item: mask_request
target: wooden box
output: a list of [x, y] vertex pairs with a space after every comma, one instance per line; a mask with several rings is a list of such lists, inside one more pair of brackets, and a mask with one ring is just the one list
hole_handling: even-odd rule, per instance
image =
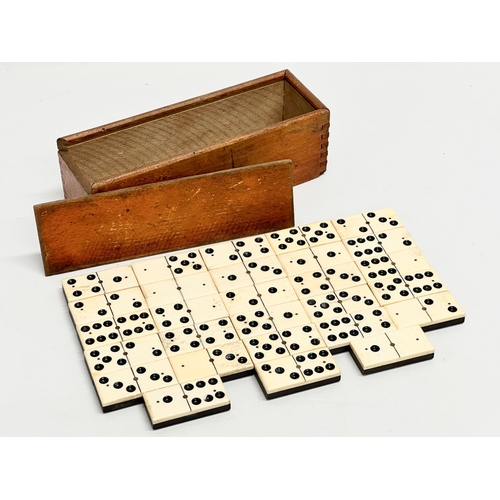
[[199, 97], [58, 139], [58, 152], [65, 197], [70, 198], [235, 168], [291, 158], [294, 185], [316, 178], [325, 171], [328, 145], [329, 110], [300, 82], [287, 69], [280, 72]]

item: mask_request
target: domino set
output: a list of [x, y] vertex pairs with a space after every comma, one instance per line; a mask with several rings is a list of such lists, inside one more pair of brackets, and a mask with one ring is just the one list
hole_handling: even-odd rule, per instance
[[254, 373], [265, 395], [269, 399], [339, 381], [341, 373], [333, 355], [348, 350], [363, 374], [433, 358], [434, 349], [424, 332], [441, 327], [462, 323], [465, 319], [464, 311], [428, 262], [394, 210], [389, 208], [342, 218], [324, 221], [155, 257], [123, 266], [64, 279], [62, 285], [90, 374], [104, 412], [143, 402], [154, 429], [231, 409], [225, 381]]

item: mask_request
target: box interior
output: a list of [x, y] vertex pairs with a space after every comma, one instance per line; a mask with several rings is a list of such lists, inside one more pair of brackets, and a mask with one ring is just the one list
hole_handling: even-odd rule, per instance
[[90, 184], [162, 162], [168, 159], [200, 151], [236, 137], [249, 134], [270, 125], [313, 111], [316, 109], [285, 80], [277, 82], [209, 103], [200, 105], [153, 120], [113, 133], [70, 146], [69, 153], [72, 164]]

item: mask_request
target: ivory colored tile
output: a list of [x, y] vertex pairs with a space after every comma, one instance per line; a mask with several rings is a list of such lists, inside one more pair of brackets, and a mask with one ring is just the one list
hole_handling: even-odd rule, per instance
[[256, 284], [255, 287], [265, 307], [272, 306], [278, 304], [297, 300], [298, 298], [289, 280], [286, 278], [277, 279], [271, 282], [261, 283]]
[[135, 311], [131, 313], [127, 313], [116, 317], [115, 320], [123, 340], [128, 340], [159, 332], [149, 309], [140, 309], [142, 310]]
[[419, 271], [431, 267], [421, 251], [418, 247], [413, 244], [404, 249], [390, 253], [390, 259], [401, 275]]
[[154, 334], [122, 342], [123, 348], [131, 366], [134, 367], [152, 361], [164, 358], [166, 358], [165, 350], [159, 337], [157, 334]]
[[372, 336], [352, 343], [352, 352], [358, 365], [364, 374], [379, 371], [385, 369], [425, 360], [432, 359], [434, 355], [434, 349], [420, 327], [411, 327], [406, 329], [396, 330], [389, 333]]
[[117, 267], [100, 271], [97, 274], [106, 294], [110, 294], [116, 291], [132, 287], [138, 287], [139, 285], [134, 272], [131, 266], [119, 266]]
[[239, 337], [236, 332], [236, 330], [229, 317], [227, 317], [209, 321], [205, 321], [196, 325], [197, 332], [205, 348], [208, 349], [215, 346], [232, 342], [237, 341]]
[[352, 317], [352, 316], [344, 312], [344, 314], [337, 318], [327, 321], [320, 321], [315, 323], [315, 324], [323, 339], [327, 347], [333, 352], [339, 352], [347, 349], [352, 341], [360, 337], [361, 337], [360, 331]]
[[403, 301], [387, 305], [384, 307], [392, 319], [397, 328], [400, 329], [406, 328], [412, 326], [425, 326], [431, 324], [432, 320], [427, 311], [417, 298]]
[[388, 336], [393, 344], [399, 356], [402, 361], [407, 360], [422, 358], [424, 357], [428, 359], [434, 355], [434, 348], [420, 327], [415, 326], [404, 329], [388, 332]]
[[189, 309], [187, 305], [184, 301], [176, 301], [178, 302], [163, 304], [151, 310], [152, 315], [158, 330], [162, 330], [166, 328], [177, 328], [193, 324], [193, 320], [189, 312]]
[[431, 324], [421, 325], [425, 327], [434, 326], [446, 323], [454, 324], [463, 322], [465, 319], [465, 312], [450, 291], [443, 291], [418, 299], [431, 319]]
[[328, 380], [336, 381], [340, 379], [341, 372], [329, 350], [324, 348], [319, 349], [314, 349], [309, 351], [294, 355], [294, 358], [300, 370], [304, 377], [307, 384], [315, 383]]
[[319, 295], [305, 299], [301, 299], [301, 302], [309, 317], [311, 322], [328, 321], [344, 314], [344, 309], [338, 301], [337, 295], [333, 293]]
[[247, 351], [254, 363], [258, 363], [290, 355], [285, 343], [279, 334], [274, 332], [275, 333], [258, 335], [251, 338], [245, 339], [243, 341]]
[[129, 367], [104, 374], [95, 374], [91, 376], [102, 407], [103, 411], [107, 412], [128, 406], [142, 401], [142, 394], [134, 377], [133, 373]]
[[340, 237], [336, 231], [331, 221], [326, 220], [300, 226], [300, 230], [310, 247], [314, 247], [335, 241], [340, 241]]
[[205, 272], [208, 270], [199, 252], [198, 251], [190, 250], [191, 251], [168, 255], [166, 258], [168, 264], [171, 268], [172, 273], [174, 277], [190, 275], [196, 274], [201, 272]]
[[115, 321], [112, 318], [104, 321], [96, 321], [87, 325], [80, 325], [76, 328], [79, 339], [84, 350], [93, 349], [97, 346], [115, 343], [123, 338], [120, 335], [119, 330], [116, 325]]
[[392, 229], [382, 232], [375, 233], [377, 237], [382, 244], [385, 251], [390, 257], [392, 253], [399, 251], [411, 248], [415, 246], [416, 248], [416, 245], [412, 237], [408, 231], [405, 227], [399, 227], [401, 228]]
[[245, 263], [246, 268], [250, 272], [250, 276], [254, 284], [269, 282], [286, 276], [286, 274], [281, 263], [275, 255], [264, 257], [258, 259], [248, 259]]
[[99, 281], [96, 273], [86, 273], [88, 274], [62, 279], [62, 286], [67, 302], [72, 302], [98, 295], [104, 294], [103, 288]]
[[195, 323], [199, 323], [216, 319], [220, 319], [228, 316], [228, 312], [219, 294], [214, 294], [201, 297], [190, 298], [187, 304], [189, 308], [189, 311]]
[[292, 252], [299, 250], [308, 248], [309, 246], [304, 236], [298, 227], [293, 227], [287, 229], [271, 232], [265, 235], [269, 243], [276, 255]]
[[362, 336], [365, 337], [372, 335], [383, 333], [389, 333], [397, 329], [392, 319], [386, 311], [384, 307], [376, 307], [378, 308], [373, 308], [362, 310], [352, 315], [355, 327], [358, 328]]
[[236, 329], [240, 339], [243, 339], [266, 333], [276, 332], [276, 327], [271, 319], [267, 310], [265, 309], [257, 309], [259, 310], [246, 311], [240, 314], [232, 315], [230, 317], [232, 323]]
[[158, 281], [173, 280], [173, 275], [171, 269], [168, 265], [166, 258], [163, 256], [155, 258], [132, 263], [132, 268], [136, 277], [137, 281], [141, 287], [144, 285]]
[[111, 309], [115, 317], [128, 313], [135, 312], [147, 308], [147, 304], [139, 286], [115, 291], [106, 295], [110, 304]]
[[141, 285], [141, 289], [148, 308], [153, 309], [165, 303], [171, 303], [183, 300], [183, 296], [174, 278], [169, 280], [157, 281]]
[[370, 234], [371, 231], [370, 228], [362, 214], [357, 214], [351, 216], [339, 218], [332, 220], [333, 225], [342, 240], [360, 235], [365, 235]]
[[345, 262], [347, 263], [340, 264], [326, 270], [326, 273], [334, 290], [342, 290], [354, 286], [366, 284], [366, 281], [355, 262]]
[[109, 319], [112, 319], [112, 313], [107, 299], [105, 295], [98, 295], [68, 303], [68, 307], [75, 326], [92, 324], [96, 322], [102, 322]]
[[186, 383], [182, 383], [181, 386], [191, 410], [192, 414], [206, 414], [215, 413], [214, 410], [224, 411], [230, 409], [230, 401], [225, 387], [220, 377], [216, 375], [194, 380]]
[[268, 311], [276, 328], [280, 331], [307, 324], [311, 321], [301, 302], [298, 300], [296, 301], [269, 306]]
[[403, 278], [416, 298], [443, 291], [448, 291], [442, 280], [433, 268], [427, 268], [417, 272], [404, 274]]
[[279, 333], [290, 353], [295, 354], [314, 349], [321, 348], [326, 348], [326, 345], [320, 333], [315, 325], [311, 323], [311, 324], [294, 327], [290, 329], [281, 331]]
[[365, 235], [360, 235], [346, 239], [343, 242], [353, 260], [369, 259], [375, 257], [381, 257], [387, 255], [379, 239], [374, 234], [370, 233]]
[[265, 308], [261, 297], [255, 286], [251, 285], [246, 287], [239, 288], [229, 291], [220, 294], [224, 304], [229, 314], [237, 314], [243, 312]]
[[166, 354], [169, 358], [173, 356], [182, 354], [198, 350], [204, 349], [203, 343], [194, 326], [190, 326], [188, 327], [172, 329], [159, 332], [159, 336], [164, 348]]
[[404, 226], [400, 218], [392, 208], [386, 208], [378, 210], [366, 212], [362, 214], [365, 218], [373, 232], [378, 232], [385, 231], [389, 229], [398, 228]]
[[250, 356], [242, 340], [238, 340], [229, 343], [212, 346], [207, 349], [217, 372], [223, 381], [239, 377], [250, 373], [254, 370], [254, 365]]
[[202, 258], [208, 270], [210, 270], [231, 265], [241, 261], [240, 257], [232, 241], [225, 241], [223, 242], [202, 247], [199, 251]]
[[155, 390], [144, 394], [145, 405], [153, 428], [156, 429], [216, 413], [230, 410], [230, 401], [226, 390], [219, 377], [215, 376]]
[[190, 299], [215, 294], [219, 292], [209, 272], [199, 272], [195, 274], [190, 274], [183, 276], [176, 276], [175, 282], [176, 280], [177, 287], [183, 298], [187, 301]]
[[173, 370], [168, 359], [164, 358], [139, 365], [132, 368], [136, 381], [142, 393], [174, 385], [178, 383]]
[[373, 306], [375, 307], [379, 305], [379, 304], [368, 285], [362, 285], [342, 290], [337, 290], [337, 295], [341, 301], [342, 305], [347, 312], [353, 314], [359, 311]]
[[125, 367], [129, 366], [127, 357], [121, 343], [117, 342], [118, 343], [96, 346], [95, 348], [84, 351], [84, 356], [89, 370], [91, 374], [103, 374], [122, 369]]
[[208, 352], [205, 348], [201, 350], [197, 350], [192, 352], [171, 357], [169, 360], [172, 367], [180, 384], [205, 377], [217, 376], [216, 370]]
[[355, 263], [362, 275], [367, 282], [392, 276], [395, 277], [401, 277], [396, 267], [393, 263], [391, 257], [384, 255], [355, 261]]
[[400, 361], [400, 357], [393, 344], [386, 333], [375, 335], [363, 338], [361, 337], [351, 342], [351, 351], [361, 370], [364, 373], [392, 365]]
[[373, 294], [376, 298], [379, 304], [383, 306], [393, 303], [414, 298], [414, 296], [408, 284], [398, 275], [391, 275], [391, 276], [369, 282], [369, 286]]
[[328, 275], [328, 269], [333, 268], [341, 264], [352, 261], [352, 258], [348, 250], [342, 241], [338, 241], [316, 246], [311, 249], [322, 269]]
[[321, 267], [318, 262], [318, 258], [312, 252], [310, 248], [304, 248], [306, 249], [285, 253], [278, 256], [282, 266], [286, 273], [290, 276], [300, 275], [304, 273], [313, 272], [317, 271], [321, 272]]
[[241, 261], [229, 266], [221, 267], [211, 270], [211, 275], [217, 289], [221, 293], [229, 291], [233, 291], [238, 288], [252, 286], [253, 282], [250, 276], [250, 273]]
[[305, 378], [297, 366], [297, 363], [292, 356], [286, 356], [281, 358], [259, 363], [255, 365], [256, 375], [267, 399], [280, 396], [300, 387], [306, 384]]
[[191, 409], [185, 396], [184, 392], [179, 384], [170, 386], [143, 393], [144, 401], [153, 429], [157, 429], [168, 425], [172, 425], [180, 422], [186, 419], [191, 413]]
[[303, 299], [316, 296], [317, 295], [322, 295], [329, 292], [332, 293], [334, 292], [331, 282], [331, 278], [326, 276], [322, 271], [315, 271], [293, 276], [289, 276], [290, 283], [299, 299]]
[[244, 262], [245, 261], [258, 259], [269, 256], [274, 255], [274, 251], [265, 235], [259, 235], [233, 240], [233, 243], [236, 250]]

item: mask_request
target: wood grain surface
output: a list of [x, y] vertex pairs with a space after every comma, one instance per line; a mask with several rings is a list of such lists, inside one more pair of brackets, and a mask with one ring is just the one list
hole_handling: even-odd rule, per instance
[[89, 196], [35, 205], [34, 210], [45, 274], [52, 275], [88, 267], [152, 255], [277, 230], [294, 224], [292, 166], [290, 159], [272, 162], [124, 189]]

